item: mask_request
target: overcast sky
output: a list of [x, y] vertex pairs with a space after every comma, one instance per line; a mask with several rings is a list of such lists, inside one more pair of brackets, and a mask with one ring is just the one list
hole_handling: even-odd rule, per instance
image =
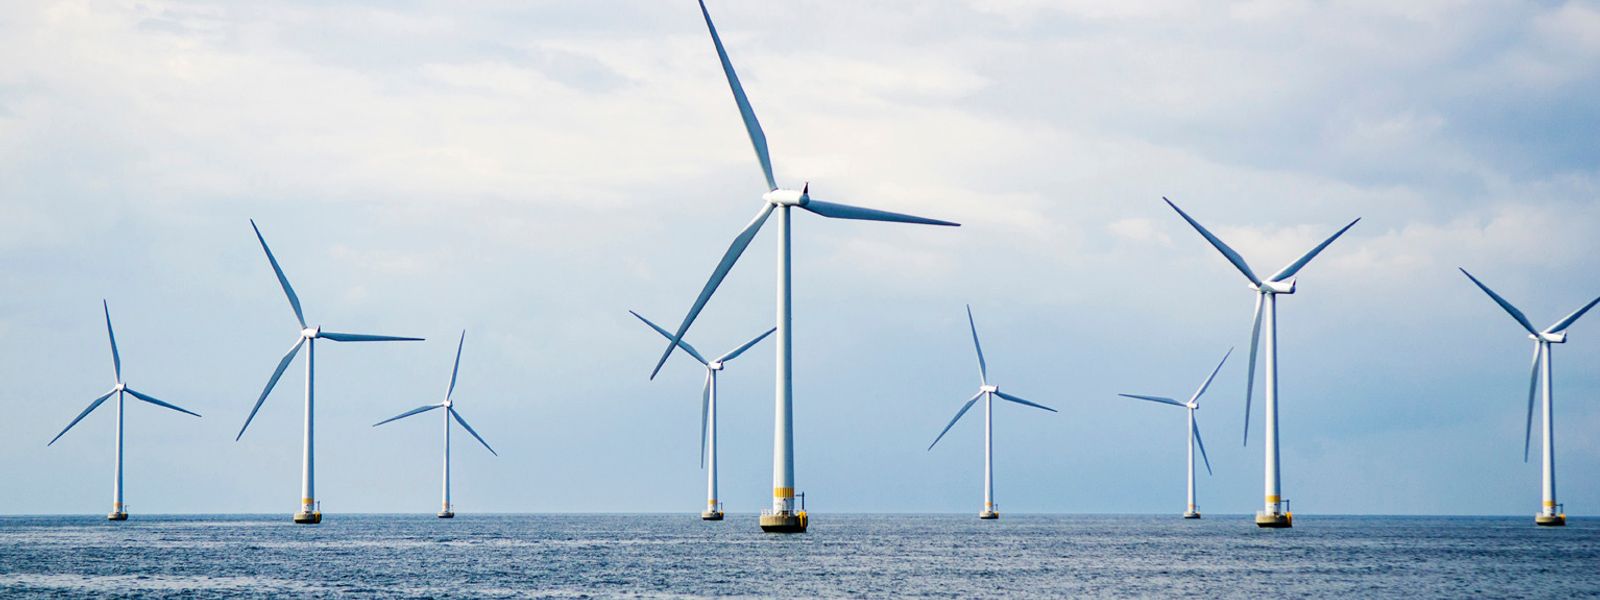
[[[1244, 279], [1159, 200], [1167, 195], [1269, 274], [1357, 216], [1364, 220], [1301, 273], [1298, 294], [1280, 298], [1283, 492], [1299, 513], [1531, 514], [1539, 507], [1539, 465], [1520, 456], [1531, 344], [1522, 329], [1455, 270], [1464, 265], [1545, 326], [1600, 294], [1600, 159], [1600, 4], [1592, 2], [1075, 2], [1042, 0], [712, 1], [710, 8], [769, 137], [779, 182], [830, 200], [960, 221], [959, 229], [829, 220], [798, 212], [794, 223], [796, 484], [814, 511], [978, 511], [982, 501], [982, 420], [974, 412], [930, 452], [924, 449], [979, 383], [962, 305], [972, 304], [995, 383], [1061, 413], [996, 406], [996, 500], [1006, 512], [1180, 512], [1183, 508], [1184, 414], [1176, 408], [1116, 398], [1118, 391], [1187, 397], [1229, 347], [1238, 347], [1198, 413], [1216, 474], [1198, 482], [1202, 512], [1250, 513], [1262, 502], [1261, 402], [1241, 447], [1252, 294]], [[762, 179], [694, 1], [547, 0], [531, 2], [5, 2], [0, 11], [0, 429], [0, 513], [100, 513], [110, 509], [114, 412], [108, 404], [49, 448], [44, 443], [113, 382], [99, 301], [108, 299], [130, 384], [204, 415], [201, 420], [129, 400], [126, 497], [132, 512], [292, 513], [299, 497], [303, 364], [292, 367], [240, 442], [233, 437], [298, 327], [247, 222], [256, 219], [313, 321], [334, 330], [429, 337], [410, 344], [318, 345], [318, 498], [329, 513], [436, 510], [442, 431], [432, 414], [372, 429], [373, 422], [443, 397], [458, 332], [467, 329], [456, 408], [501, 452], [498, 458], [455, 435], [455, 499], [460, 511], [699, 511], [705, 478], [698, 466], [700, 366], [680, 353], [648, 381], [664, 341], [628, 316], [629, 309], [675, 325], [729, 242], [759, 206]], [[1600, 514], [1600, 316], [1589, 316], [1555, 352], [1559, 495], [1571, 514]], [[722, 496], [729, 512], [754, 512], [770, 502], [773, 347], [769, 341], [733, 363], [722, 378]], [[759, 236], [687, 338], [717, 354], [772, 326], [774, 232]]]

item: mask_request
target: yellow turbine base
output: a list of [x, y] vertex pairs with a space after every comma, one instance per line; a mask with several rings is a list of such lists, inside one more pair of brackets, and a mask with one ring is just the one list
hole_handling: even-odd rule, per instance
[[1288, 528], [1292, 527], [1293, 519], [1292, 513], [1278, 514], [1257, 513], [1255, 520], [1259, 528]]
[[993, 520], [998, 519], [1000, 515], [997, 511], [989, 510], [987, 509], [979, 513], [979, 518], [985, 520]]
[[806, 512], [802, 511], [795, 513], [764, 514], [760, 516], [760, 527], [764, 532], [775, 533], [803, 533], [807, 530], [808, 520]]
[[293, 515], [293, 521], [298, 524], [319, 524], [322, 519], [322, 513], [318, 512], [306, 512], [302, 511]]
[[128, 519], [128, 514], [122, 511], [118, 511], [107, 514], [107, 519], [110, 521], [124, 521]]
[[1566, 522], [1565, 514], [1548, 515], [1540, 514], [1535, 517], [1536, 525], [1541, 526], [1555, 526], [1553, 527], [1565, 526]]
[[709, 510], [701, 513], [702, 520], [711, 521], [720, 521], [724, 519], [724, 513], [720, 511]]

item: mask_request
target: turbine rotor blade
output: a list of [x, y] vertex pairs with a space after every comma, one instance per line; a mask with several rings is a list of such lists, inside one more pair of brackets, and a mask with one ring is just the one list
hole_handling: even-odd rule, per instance
[[765, 339], [776, 331], [776, 326], [754, 338], [738, 348], [718, 358], [716, 362], [724, 363], [728, 362], [741, 355], [749, 349]]
[[456, 385], [462, 351], [464, 347], [464, 337], [466, 332], [464, 329], [458, 342], [458, 349], [454, 363], [450, 383], [447, 389], [446, 402], [449, 402], [453, 394], [453, 390]]
[[715, 27], [703, 0], [700, 0], [700, 7], [717, 52], [722, 67], [761, 166], [769, 191], [777, 190], [766, 137], [742, 86]]
[[1258, 293], [1254, 311], [1249, 360], [1247, 364], [1247, 380], [1245, 413], [1242, 445], [1247, 446], [1253, 389], [1254, 375], [1257, 363], [1258, 348], [1262, 318], [1262, 311], [1266, 293]]
[[1463, 268], [1457, 268], [1475, 284], [1487, 294], [1508, 313], [1532, 335], [1538, 338], [1540, 334], [1525, 315], [1519, 310], [1468, 272]]
[[1119, 393], [1118, 396], [1172, 405], [1182, 407], [1188, 406], [1173, 399], [1164, 397], [1129, 394], [1123, 394]]
[[280, 266], [252, 218], [251, 225], [256, 234], [261, 245], [289, 301], [302, 330], [307, 327], [300, 302], [298, 298]]
[[433, 404], [425, 405], [405, 412], [390, 418], [383, 420], [372, 425], [374, 427], [411, 416], [433, 410], [439, 408], [444, 407], [444, 403]]
[[1357, 218], [1348, 224], [1297, 260], [1270, 277], [1269, 281], [1279, 282], [1291, 277], [1300, 270], [1328, 246], [1361, 220]]
[[103, 305], [111, 351], [113, 356], [115, 378], [118, 383], [122, 383], [120, 356], [116, 342], [109, 314], [109, 310], [107, 302], [103, 299]]
[[961, 419], [981, 396], [985, 393], [981, 391], [976, 395], [967, 401], [947, 425], [930, 445], [927, 450], [931, 450], [953, 426], [957, 422]]
[[399, 341], [425, 341], [424, 338], [363, 334], [342, 333], [321, 331], [316, 336], [321, 339], [326, 339], [337, 342], [376, 342]]
[[47, 446], [52, 445], [69, 430], [102, 404], [118, 390], [114, 389], [101, 396], [94, 400], [79, 414], [59, 433], [47, 443]]
[[1222, 367], [1231, 355], [1233, 348], [1230, 348], [1214, 370], [1208, 377], [1203, 384], [1199, 387], [1190, 400], [1190, 404], [1195, 404], [1198, 400], [1207, 390]]
[[958, 223], [904, 214], [811, 199], [799, 206], [811, 212], [828, 218], [892, 222], [959, 227]]
[[447, 407], [446, 409], [451, 416], [470, 434], [495, 456], [499, 455], [459, 414], [453, 407]]
[[1593, 308], [1596, 304], [1600, 304], [1600, 298], [1597, 298], [1561, 320], [1546, 330], [1545, 333], [1553, 334], [1562, 332], [1585, 314], [1589, 309]]
[[[636, 317], [665, 338], [671, 340], [672, 334], [638, 313], [629, 309], [629, 313]], [[694, 358], [703, 364], [710, 364], [694, 347], [685, 341], [679, 339], [678, 346], [684, 350]]]
[[273, 373], [236, 437], [236, 442], [240, 439], [278, 381], [307, 338], [301, 336], [283, 357]]
[[1191, 420], [1193, 432], [1198, 446], [1207, 470], [1208, 475], [1214, 475], [1203, 443], [1197, 420]]
[[1263, 283], [1254, 273], [1240, 255], [1179, 208], [1170, 200], [1164, 197], [1164, 201], [1220, 252], [1253, 284], [1259, 286]]
[[706, 374], [702, 397], [702, 432], [700, 438], [701, 457], [700, 464], [701, 468], [705, 468], [705, 464], [708, 441], [708, 422], [711, 387], [713, 379], [713, 372], [708, 368]]
[[1053, 412], [1059, 411], [1044, 405], [1035, 403], [1010, 394], [1003, 391], [995, 391], [994, 394], [1005, 400]]
[[765, 202], [756, 216], [735, 239], [727, 250], [676, 332], [669, 337], [669, 344], [650, 375], [653, 379], [682, 339], [707, 302], [753, 239], [776, 206]]
[[969, 323], [980, 367], [980, 380], [983, 385], [987, 385], [987, 371], [985, 358], [981, 349], [981, 344], [976, 329], [970, 305], [967, 305], [967, 311], [969, 319]]
[[125, 391], [140, 400], [159, 406], [187, 414], [198, 417], [202, 416], [194, 412], [166, 402], [145, 394], [134, 389], [125, 387]]
[[1542, 357], [1543, 343], [1536, 340], [1532, 362], [1525, 431], [1524, 463], [1529, 460], [1531, 445], [1531, 434], [1535, 408], [1535, 400], [1538, 387]]

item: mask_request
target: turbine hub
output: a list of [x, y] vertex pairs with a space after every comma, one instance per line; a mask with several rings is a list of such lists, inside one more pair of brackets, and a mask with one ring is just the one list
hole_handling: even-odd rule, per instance
[[123, 391], [127, 388], [126, 383], [120, 382], [115, 386], [114, 391], [119, 392]]
[[724, 366], [723, 362], [717, 361], [713, 361], [708, 364], [707, 368], [714, 371], [718, 371], [723, 370]]
[[769, 191], [762, 196], [765, 201], [778, 206], [804, 206], [809, 200], [809, 195], [804, 191], [800, 191], [780, 188], [780, 189]]
[[994, 385], [982, 385], [979, 390], [984, 393], [994, 393], [999, 391], [998, 386]]
[[1564, 333], [1542, 333], [1537, 336], [1529, 334], [1529, 338], [1538, 341], [1557, 344], [1566, 343], [1566, 334]]
[[302, 330], [301, 335], [307, 339], [313, 339], [319, 336], [321, 327], [319, 325], [314, 327], [308, 327]]
[[1296, 285], [1296, 280], [1292, 279], [1286, 282], [1264, 281], [1260, 286], [1254, 285], [1248, 286], [1253, 290], [1261, 293], [1276, 294], [1291, 294], [1295, 293]]

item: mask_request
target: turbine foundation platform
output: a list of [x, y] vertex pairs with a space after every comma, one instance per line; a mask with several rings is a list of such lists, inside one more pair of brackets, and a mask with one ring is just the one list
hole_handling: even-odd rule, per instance
[[319, 524], [322, 519], [322, 514], [319, 512], [307, 512], [303, 511], [296, 513], [293, 517], [293, 521], [298, 524]]
[[451, 511], [442, 511], [436, 514], [437, 517], [443, 519], [449, 519], [454, 517], [454, 513]]
[[125, 512], [118, 511], [120, 512], [112, 512], [107, 515], [107, 519], [110, 521], [124, 521], [128, 519], [128, 514]]
[[802, 511], [795, 513], [761, 514], [760, 519], [760, 527], [764, 532], [775, 533], [803, 533], [807, 530], [808, 522], [807, 512]]
[[1255, 520], [1259, 528], [1288, 528], [1292, 527], [1293, 518], [1292, 513], [1284, 513], [1282, 514], [1257, 512]]
[[993, 520], [998, 519], [1000, 515], [997, 511], [989, 510], [985, 510], [979, 513], [978, 518], [984, 520]]
[[1556, 514], [1552, 515], [1538, 514], [1535, 518], [1536, 525], [1541, 526], [1552, 526], [1554, 527], [1565, 526], [1566, 522], [1566, 518], [1564, 514]]
[[720, 511], [708, 511], [700, 513], [701, 520], [712, 521], [720, 521], [724, 519], [724, 513]]
[[1194, 511], [1188, 511], [1183, 514], [1183, 519], [1201, 519], [1202, 517], [1201, 513]]

